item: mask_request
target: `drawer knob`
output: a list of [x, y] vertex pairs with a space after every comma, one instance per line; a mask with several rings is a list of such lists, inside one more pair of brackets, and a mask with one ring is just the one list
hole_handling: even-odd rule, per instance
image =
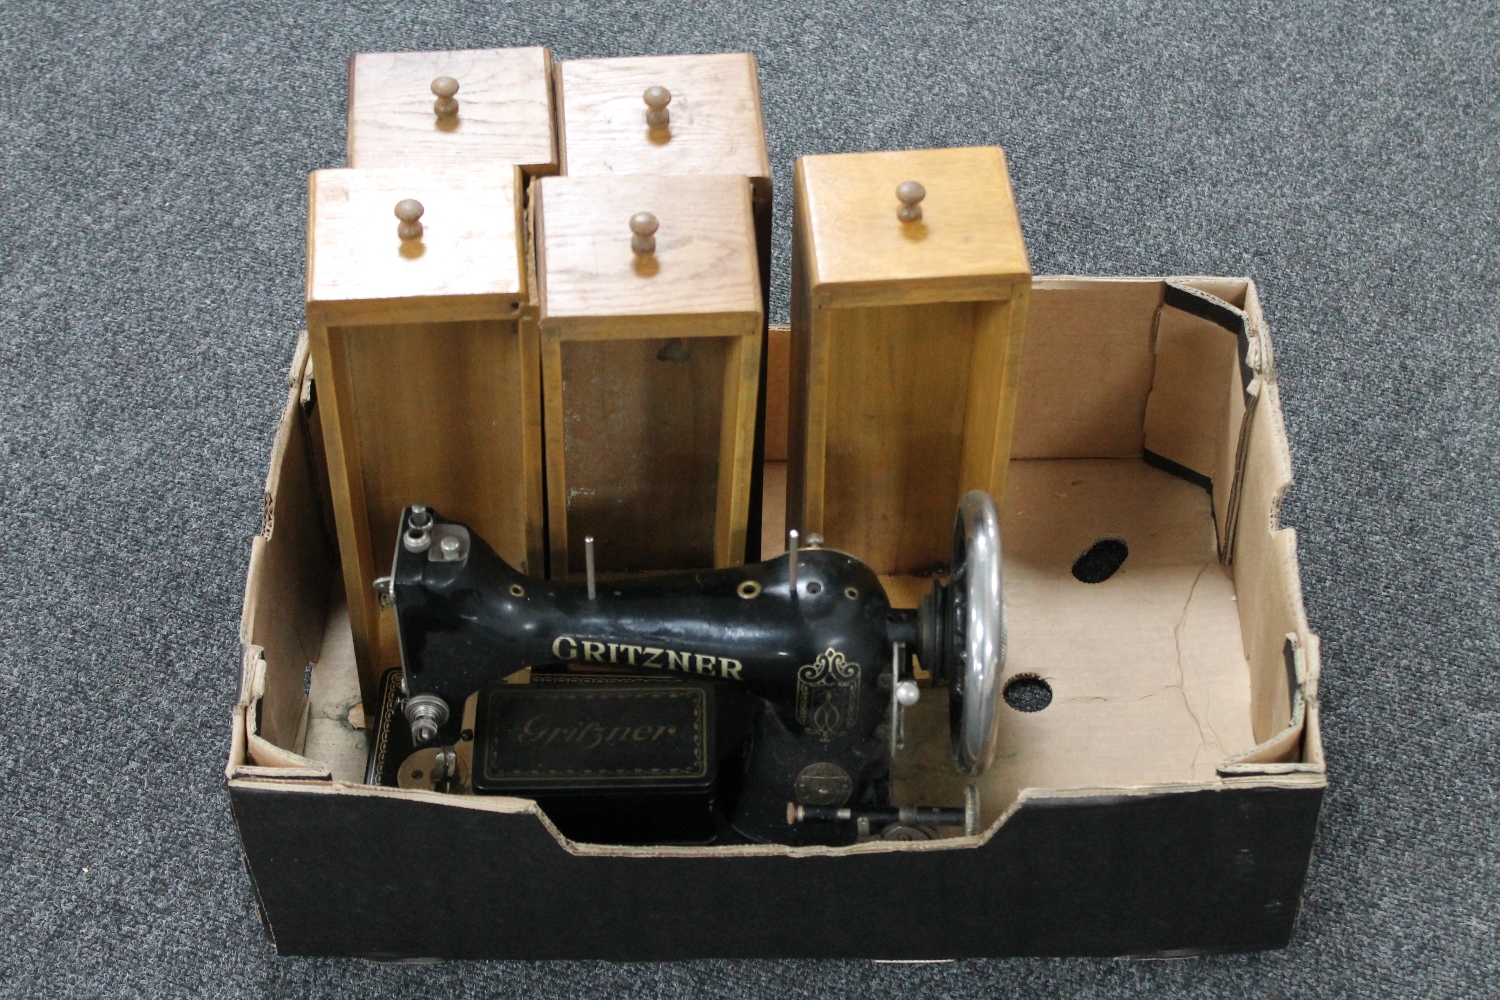
[[434, 112], [440, 118], [451, 118], [457, 115], [459, 106], [454, 96], [459, 91], [459, 83], [453, 77], [441, 76], [434, 79], [431, 84], [431, 92], [439, 98], [434, 102]]
[[899, 184], [896, 190], [896, 195], [902, 206], [897, 209], [897, 216], [902, 222], [911, 223], [922, 221], [923, 211], [920, 204], [926, 193], [923, 185], [918, 182], [908, 180]]
[[423, 232], [423, 227], [419, 220], [424, 212], [424, 206], [418, 201], [410, 198], [399, 201], [395, 206], [394, 213], [400, 221], [397, 232], [399, 237], [404, 241], [421, 239]]
[[648, 108], [646, 119], [649, 126], [656, 127], [663, 127], [668, 125], [670, 121], [670, 114], [667, 107], [672, 99], [670, 91], [660, 86], [650, 86], [643, 92], [643, 99]]
[[632, 234], [632, 250], [639, 255], [654, 254], [656, 243], [654, 235], [659, 225], [657, 218], [653, 214], [646, 212], [639, 212], [632, 216], [629, 223]]

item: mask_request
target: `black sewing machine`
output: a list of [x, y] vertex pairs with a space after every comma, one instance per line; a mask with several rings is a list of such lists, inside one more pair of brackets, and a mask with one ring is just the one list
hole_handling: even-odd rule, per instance
[[368, 781], [406, 787], [535, 798], [553, 823], [573, 839], [615, 843], [726, 843], [847, 844], [865, 836], [912, 839], [934, 835], [932, 827], [977, 825], [977, 792], [961, 804], [895, 805], [890, 796], [891, 762], [902, 741], [904, 709], [919, 699], [911, 652], [949, 698], [953, 764], [963, 774], [978, 775], [992, 752], [1006, 642], [998, 519], [990, 496], [976, 490], [963, 497], [956, 519], [951, 573], [913, 611], [893, 609], [875, 573], [851, 555], [819, 547], [793, 548], [781, 558], [740, 567], [603, 581], [557, 582], [522, 576], [468, 529], [418, 505], [405, 510], [391, 576], [377, 583], [396, 610], [403, 668], [387, 675]]

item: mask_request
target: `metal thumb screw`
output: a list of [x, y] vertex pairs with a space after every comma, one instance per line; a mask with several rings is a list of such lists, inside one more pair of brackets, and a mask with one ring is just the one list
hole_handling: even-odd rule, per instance
[[667, 108], [672, 98], [670, 91], [660, 86], [651, 86], [644, 91], [643, 98], [648, 108], [646, 119], [649, 126], [656, 127], [668, 126], [670, 120], [670, 114]]
[[658, 230], [659, 224], [657, 219], [653, 214], [646, 212], [639, 212], [632, 216], [629, 223], [632, 234], [632, 250], [637, 254], [642, 255], [654, 253], [656, 246], [654, 234]]
[[419, 220], [424, 212], [424, 208], [419, 201], [410, 198], [399, 201], [396, 205], [394, 211], [397, 218], [401, 220], [397, 231], [398, 235], [403, 241], [420, 239], [423, 234], [423, 227]]
[[896, 195], [901, 204], [897, 211], [898, 218], [903, 222], [912, 223], [921, 221], [923, 217], [923, 211], [919, 204], [925, 197], [925, 189], [922, 184], [915, 181], [904, 181], [896, 188]]
[[434, 103], [434, 112], [440, 118], [453, 117], [457, 115], [459, 106], [454, 96], [459, 91], [459, 84], [453, 77], [441, 76], [434, 79], [431, 84], [431, 92], [439, 98]]

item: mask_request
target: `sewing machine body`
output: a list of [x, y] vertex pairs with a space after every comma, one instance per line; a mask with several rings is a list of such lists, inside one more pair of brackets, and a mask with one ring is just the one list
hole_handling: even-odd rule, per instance
[[[844, 844], [871, 835], [877, 822], [884, 836], [934, 836], [926, 823], [971, 826], [978, 816], [972, 793], [962, 809], [898, 805], [890, 800], [890, 770], [902, 738], [904, 708], [920, 699], [907, 650], [917, 648], [933, 680], [947, 685], [955, 767], [968, 775], [984, 769], [994, 746], [998, 676], [1006, 656], [997, 515], [987, 493], [967, 493], [956, 516], [952, 570], [917, 611], [893, 609], [876, 575], [846, 552], [794, 547], [781, 558], [745, 566], [597, 581], [590, 571], [586, 584], [531, 578], [514, 570], [474, 533], [420, 505], [405, 508], [390, 577], [379, 581], [383, 600], [395, 606], [402, 660], [399, 695], [387, 691], [371, 771], [376, 781], [391, 778], [380, 761], [401, 759], [399, 784], [445, 791], [520, 795], [554, 803], [554, 822], [570, 811], [588, 815], [580, 827], [614, 842], [711, 842], [729, 839], [796, 844]], [[409, 757], [388, 754], [398, 706], [410, 730]], [[689, 801], [681, 826], [655, 822]], [[552, 690], [505, 690], [519, 680]], [[695, 795], [715, 818], [705, 826]]]
[[[888, 805], [890, 680], [893, 660], [890, 632], [915, 637], [915, 613], [893, 610], [876, 576], [859, 561], [841, 551], [799, 550], [793, 584], [790, 555], [749, 566], [603, 581], [592, 598], [583, 584], [531, 578], [517, 572], [467, 529], [415, 507], [407, 511], [389, 585], [400, 632], [406, 705], [441, 702], [451, 709], [425, 742], [444, 745], [475, 738], [472, 791], [546, 797], [550, 786], [483, 782], [486, 754], [531, 755], [552, 722], [523, 719], [504, 749], [472, 724], [455, 729], [456, 710], [476, 694], [488, 706], [505, 679], [529, 667], [537, 684], [555, 684], [558, 678], [606, 674], [619, 681], [663, 681], [713, 687], [711, 722], [720, 732], [718, 805], [736, 832], [751, 840], [805, 843], [852, 842], [851, 829], [787, 825], [787, 802], [836, 807]], [[601, 772], [618, 770], [618, 759], [633, 749], [608, 740], [615, 729], [658, 729], [652, 719], [632, 716], [628, 726], [601, 718], [562, 728], [547, 747], [570, 751], [569, 775], [591, 770], [575, 761], [592, 753]], [[594, 780], [594, 794], [619, 795]]]

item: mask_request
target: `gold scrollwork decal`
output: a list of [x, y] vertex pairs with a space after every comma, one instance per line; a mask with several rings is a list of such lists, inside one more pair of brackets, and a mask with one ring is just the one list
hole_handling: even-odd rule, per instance
[[830, 647], [812, 663], [798, 668], [796, 719], [805, 729], [825, 742], [851, 728], [857, 719], [860, 689], [860, 664], [848, 662], [843, 654]]

